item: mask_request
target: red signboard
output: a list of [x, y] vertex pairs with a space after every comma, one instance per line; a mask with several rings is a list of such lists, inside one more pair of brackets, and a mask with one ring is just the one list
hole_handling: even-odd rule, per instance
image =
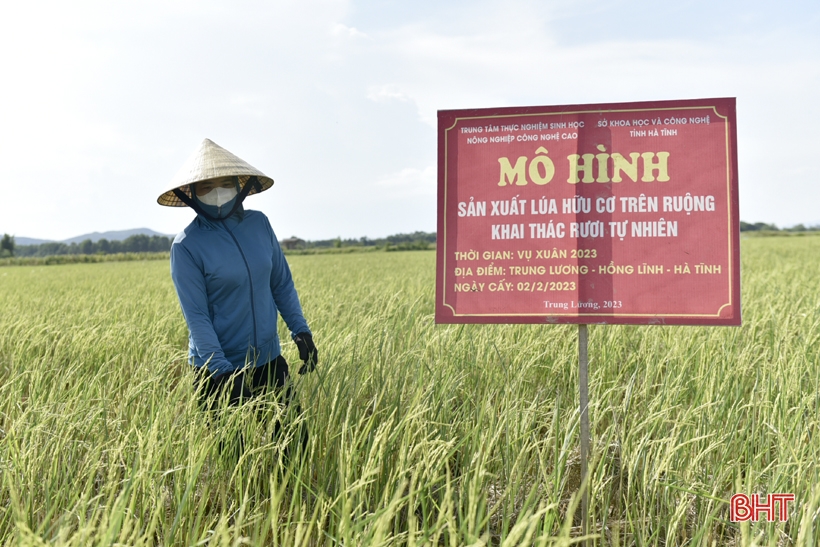
[[679, 101], [438, 111], [438, 221], [436, 322], [443, 323], [578, 323], [740, 325], [739, 229], [735, 99], [723, 98]]

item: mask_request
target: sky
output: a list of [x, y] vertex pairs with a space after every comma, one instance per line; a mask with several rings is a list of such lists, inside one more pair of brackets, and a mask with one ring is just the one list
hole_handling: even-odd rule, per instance
[[0, 193], [0, 232], [25, 237], [59, 240], [91, 232], [146, 227], [169, 235], [181, 231], [193, 217], [191, 209], [159, 207], [156, 200], [205, 137], [212, 140], [275, 179], [273, 188], [246, 201], [246, 207], [266, 212], [278, 236], [311, 239], [381, 237], [395, 233], [436, 230], [436, 118], [438, 110], [508, 106], [549, 105], [726, 97], [737, 97], [741, 220], [787, 226], [820, 224], [820, 100], [820, 2], [694, 1], [661, 2], [644, 0], [576, 1], [237, 0], [33, 1], [0, 4]]

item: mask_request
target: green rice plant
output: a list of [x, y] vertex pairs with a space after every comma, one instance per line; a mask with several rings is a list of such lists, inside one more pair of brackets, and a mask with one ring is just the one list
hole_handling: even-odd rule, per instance
[[[304, 309], [321, 354], [317, 372], [292, 378], [302, 412], [280, 407], [274, 393], [238, 408], [222, 408], [211, 416], [200, 410], [186, 358], [188, 336], [165, 261], [139, 261], [0, 268], [0, 538], [8, 545], [570, 545], [582, 540], [576, 326], [494, 325], [434, 325], [434, 252], [289, 255]], [[820, 370], [819, 238], [753, 238], [742, 241], [743, 327], [590, 326], [590, 541], [598, 545], [816, 545], [820, 497]], [[788, 522], [730, 523], [728, 501], [732, 493], [795, 493]], [[298, 364], [296, 349], [279, 323], [286, 359]], [[304, 452], [298, 440], [303, 428], [310, 434]], [[277, 419], [285, 425], [277, 436], [272, 431]]]

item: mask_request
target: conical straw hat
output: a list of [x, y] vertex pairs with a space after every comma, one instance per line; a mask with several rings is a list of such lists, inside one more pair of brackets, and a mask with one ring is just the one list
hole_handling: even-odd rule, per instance
[[[161, 194], [157, 200], [160, 205], [175, 207], [181, 207], [186, 206], [172, 191], [178, 188], [191, 198], [190, 185], [200, 181], [226, 176], [238, 176], [240, 186], [244, 186], [251, 176], [256, 176], [263, 191], [271, 187], [274, 181], [252, 166], [210, 140], [206, 138], [195, 153], [188, 159], [183, 167], [174, 178], [170, 189]], [[256, 188], [252, 188], [248, 195], [257, 193]]]

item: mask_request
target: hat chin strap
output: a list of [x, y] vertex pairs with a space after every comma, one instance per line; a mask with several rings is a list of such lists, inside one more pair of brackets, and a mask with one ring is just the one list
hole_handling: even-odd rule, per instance
[[[212, 221], [223, 221], [233, 215], [238, 209], [249, 193], [251, 189], [255, 188], [259, 192], [263, 191], [256, 176], [251, 176], [238, 195], [235, 203], [229, 214], [222, 218], [217, 218], [213, 217], [202, 209], [196, 201], [187, 195], [179, 188], [175, 188], [173, 192], [181, 201], [194, 210], [198, 214]], [[192, 187], [192, 192], [195, 191]]]

